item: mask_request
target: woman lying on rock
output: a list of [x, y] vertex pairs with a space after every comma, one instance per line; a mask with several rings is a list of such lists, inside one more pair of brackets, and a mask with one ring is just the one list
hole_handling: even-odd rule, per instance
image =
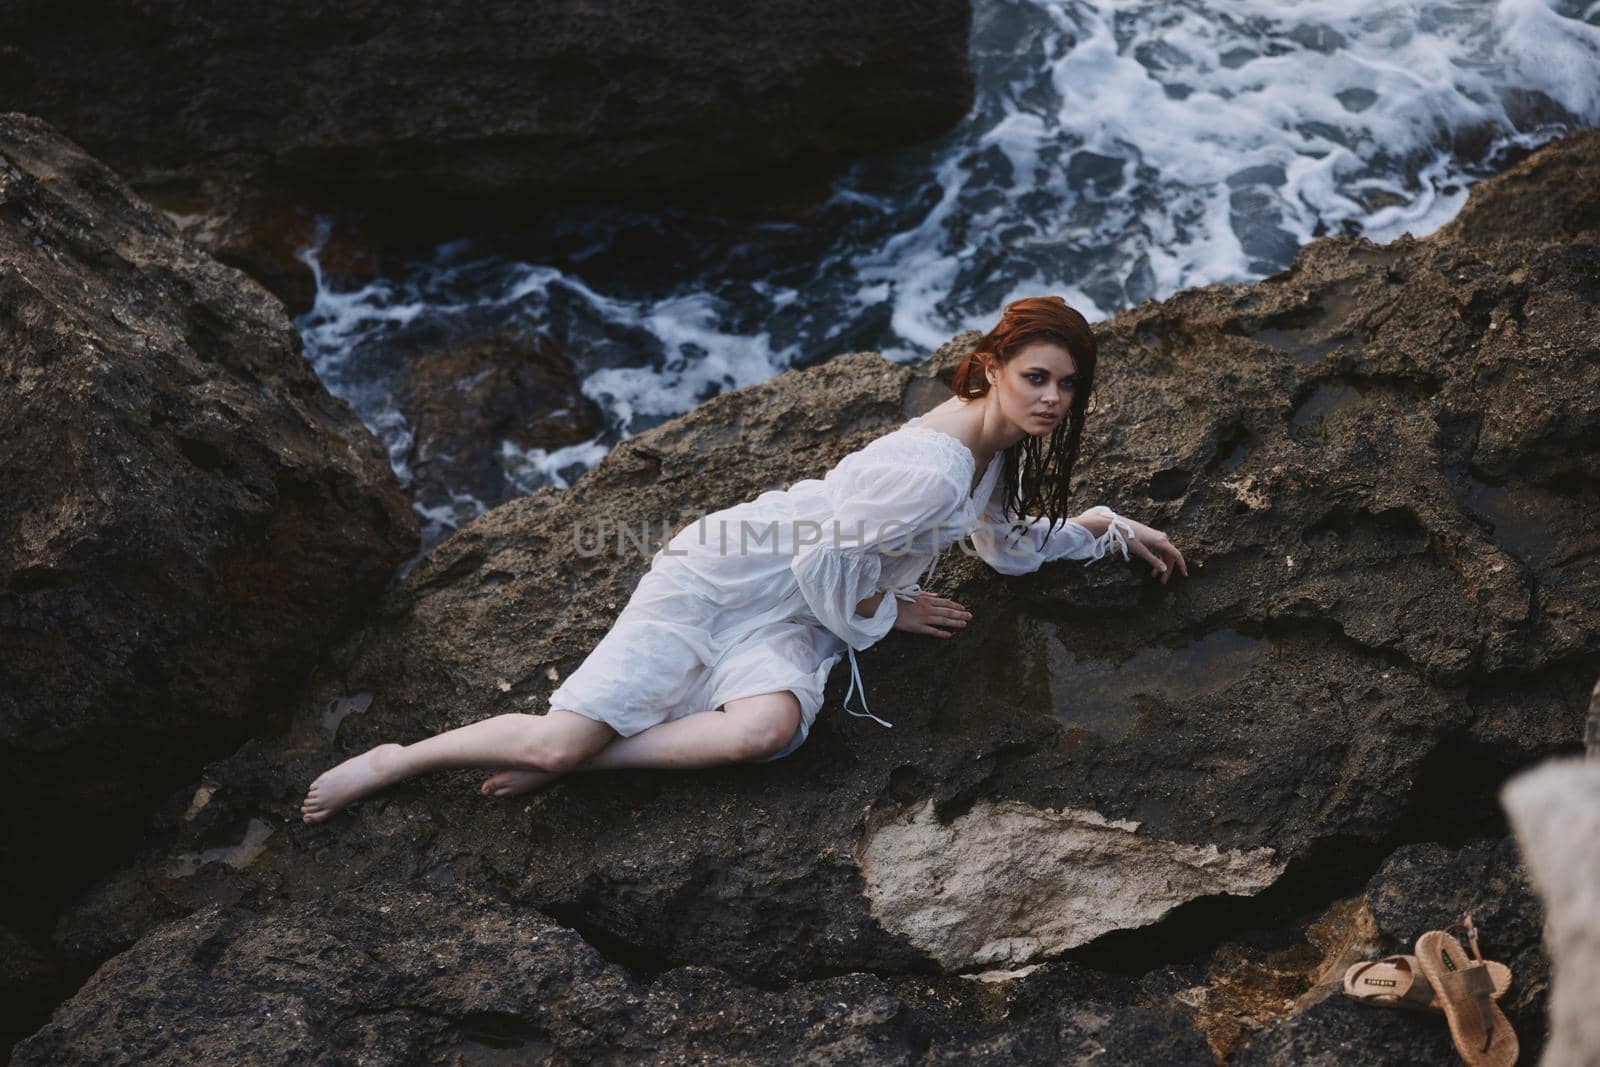
[[656, 556], [612, 628], [580, 666], [552, 694], [547, 715], [503, 714], [408, 745], [383, 744], [330, 769], [313, 782], [301, 809], [311, 824], [382, 788], [423, 772], [466, 767], [503, 767], [482, 785], [486, 796], [507, 797], [536, 789], [572, 771], [635, 768], [689, 769], [779, 759], [802, 745], [822, 705], [825, 682], [841, 656], [849, 656], [852, 679], [844, 710], [891, 726], [868, 710], [863, 689], [859, 713], [848, 705], [862, 682], [855, 656], [894, 629], [946, 639], [972, 618], [961, 604], [922, 589], [943, 549], [968, 534], [978, 554], [1002, 574], [1023, 574], [1058, 559], [1098, 560], [1113, 548], [1146, 560], [1163, 583], [1187, 570], [1183, 557], [1163, 533], [1099, 507], [1065, 520], [1067, 496], [1095, 374], [1097, 343], [1084, 318], [1057, 296], [1016, 300], [954, 372], [952, 399], [845, 457], [827, 474], [704, 517], [681, 531]]

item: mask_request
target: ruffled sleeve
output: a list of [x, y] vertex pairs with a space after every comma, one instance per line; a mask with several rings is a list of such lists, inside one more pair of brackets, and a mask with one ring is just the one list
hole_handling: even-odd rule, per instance
[[[843, 709], [853, 716], [870, 718], [886, 727], [893, 725], [869, 711], [855, 653], [876, 643], [892, 629], [897, 619], [899, 597], [915, 595], [911, 590], [887, 590], [872, 617], [857, 616], [854, 606], [880, 591], [884, 552], [904, 551], [912, 534], [948, 522], [962, 502], [959, 489], [945, 470], [880, 459], [861, 463], [848, 472], [840, 469], [830, 481], [839, 481], [833, 503], [833, 517], [813, 544], [798, 545], [791, 567], [803, 597], [819, 622], [846, 643], [852, 678]], [[850, 708], [850, 696], [861, 691], [862, 712]]]
[[950, 478], [944, 470], [881, 462], [861, 465], [841, 478], [833, 499], [833, 519], [825, 525], [815, 543], [797, 546], [791, 568], [800, 590], [816, 619], [854, 650], [862, 650], [877, 642], [895, 625], [896, 597], [885, 596], [873, 617], [856, 616], [855, 605], [879, 591], [884, 553], [903, 549], [911, 534], [949, 520], [960, 499]]
[[1105, 506], [1090, 508], [1088, 514], [1103, 515], [1111, 520], [1105, 532], [1097, 537], [1079, 523], [1068, 520], [1052, 529], [1046, 518], [1029, 518], [1023, 521], [1007, 520], [1000, 511], [998, 492], [986, 508], [971, 538], [979, 555], [995, 570], [1008, 575], [1031, 574], [1045, 563], [1062, 559], [1096, 561], [1117, 548], [1125, 560], [1130, 556], [1128, 543], [1135, 536], [1127, 520]]

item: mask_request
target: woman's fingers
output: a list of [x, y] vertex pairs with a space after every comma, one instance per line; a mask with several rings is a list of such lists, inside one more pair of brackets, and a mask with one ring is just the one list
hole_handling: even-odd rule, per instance
[[922, 605], [926, 613], [930, 617], [942, 619], [971, 619], [971, 614], [961, 604], [949, 599], [935, 596], [931, 594], [923, 594]]
[[1165, 567], [1163, 574], [1163, 584], [1175, 572], [1187, 577], [1186, 564], [1181, 553], [1164, 534], [1158, 537], [1154, 544], [1155, 550], [1160, 553], [1162, 563]]
[[1158, 575], [1166, 569], [1164, 564], [1143, 540], [1135, 540], [1130, 543], [1135, 555], [1149, 563]]
[[1142, 527], [1143, 534], [1130, 542], [1133, 552], [1147, 562], [1163, 585], [1167, 585], [1175, 572], [1187, 578], [1187, 565], [1182, 555], [1163, 532], [1149, 527]]
[[948, 614], [926, 616], [922, 621], [922, 625], [927, 628], [924, 632], [935, 634], [939, 636], [952, 636], [954, 632], [966, 626], [966, 620], [954, 617]]
[[956, 632], [965, 627], [972, 616], [962, 605], [955, 601], [922, 590], [914, 602], [917, 619], [903, 628], [908, 632], [945, 638], [953, 637]]

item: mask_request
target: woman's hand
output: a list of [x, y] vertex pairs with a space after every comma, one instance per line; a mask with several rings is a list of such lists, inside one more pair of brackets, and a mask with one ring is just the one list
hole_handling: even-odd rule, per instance
[[963, 606], [952, 600], [938, 596], [926, 591], [920, 591], [914, 600], [900, 600], [897, 605], [897, 617], [893, 628], [907, 632], [947, 638], [953, 636], [955, 631], [966, 626], [972, 616]]
[[1186, 564], [1182, 555], [1165, 533], [1131, 519], [1123, 518], [1134, 531], [1134, 537], [1129, 543], [1129, 551], [1148, 562], [1164, 586], [1175, 571], [1187, 578]]

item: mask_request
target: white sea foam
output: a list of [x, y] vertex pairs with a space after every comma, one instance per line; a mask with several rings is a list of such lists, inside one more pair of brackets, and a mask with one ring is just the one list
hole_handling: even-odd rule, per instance
[[569, 489], [576, 474], [599, 463], [610, 449], [600, 436], [588, 441], [552, 450], [540, 448], [523, 448], [510, 441], [501, 442], [501, 453], [506, 472], [519, 493], [525, 494], [547, 485]]
[[[506, 444], [500, 454], [515, 492], [566, 483], [616, 442], [723, 392], [844, 351], [875, 349], [896, 360], [919, 358], [963, 328], [987, 328], [1005, 302], [1027, 294], [1060, 293], [1093, 320], [1191, 285], [1251, 279], [1284, 267], [1297, 248], [1322, 233], [1361, 233], [1375, 240], [1430, 233], [1460, 210], [1468, 185], [1520, 152], [1574, 127], [1600, 125], [1600, 3], [1595, 0], [1300, 0], [977, 0], [971, 39], [979, 96], [965, 120], [937, 139], [852, 163], [804, 218], [742, 223], [685, 213], [568, 209], [530, 237], [518, 257], [457, 240], [392, 276], [349, 287], [322, 276], [315, 247], [306, 256], [319, 273], [316, 306], [300, 320], [308, 356], [333, 391], [349, 400], [386, 443], [404, 477], [414, 432], [393, 399], [406, 362], [418, 354], [508, 328], [553, 337], [608, 420], [595, 440], [549, 452]], [[440, 528], [489, 503], [430, 505]]]

